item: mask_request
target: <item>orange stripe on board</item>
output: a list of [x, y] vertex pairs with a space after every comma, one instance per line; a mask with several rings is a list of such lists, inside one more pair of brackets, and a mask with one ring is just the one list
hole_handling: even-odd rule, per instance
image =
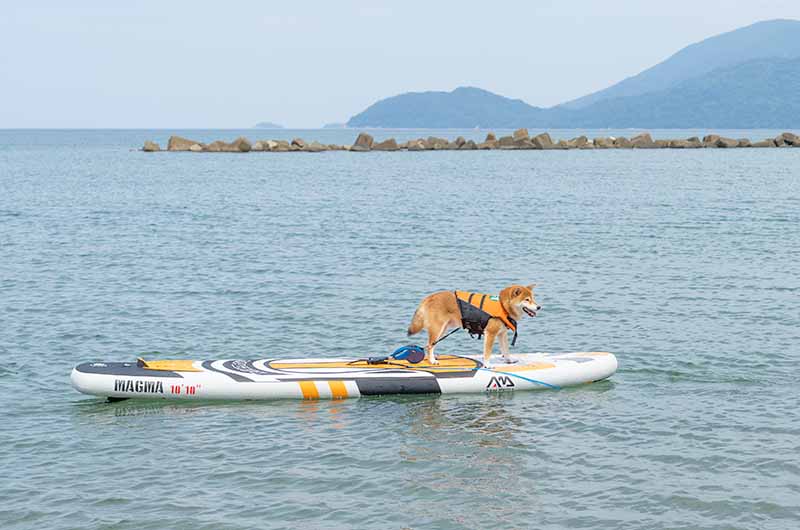
[[203, 370], [199, 368], [195, 368], [192, 360], [157, 360], [145, 361], [139, 357], [136, 361], [141, 361], [142, 367], [149, 370], [174, 371], [189, 372], [202, 372]]
[[344, 381], [329, 381], [328, 384], [330, 388], [332, 395], [332, 399], [343, 399], [348, 397], [348, 393]]
[[299, 381], [298, 383], [300, 387], [303, 394], [303, 399], [319, 399], [319, 393], [315, 383], [312, 381]]

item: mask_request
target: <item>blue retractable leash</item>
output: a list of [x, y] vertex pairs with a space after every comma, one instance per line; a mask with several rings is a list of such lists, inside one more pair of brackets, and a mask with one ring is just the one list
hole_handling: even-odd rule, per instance
[[367, 360], [368, 364], [384, 364], [391, 360], [400, 360], [408, 362], [412, 364], [417, 364], [423, 361], [426, 355], [424, 350], [422, 347], [415, 345], [407, 345], [396, 349], [393, 353], [388, 356], [374, 357], [369, 357]]

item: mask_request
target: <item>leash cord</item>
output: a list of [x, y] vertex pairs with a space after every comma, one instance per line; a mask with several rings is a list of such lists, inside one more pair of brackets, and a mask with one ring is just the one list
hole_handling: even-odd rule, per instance
[[451, 331], [445, 335], [441, 337], [431, 344], [431, 346], [434, 346], [440, 342], [454, 333], [460, 330], [462, 328], [456, 328]]

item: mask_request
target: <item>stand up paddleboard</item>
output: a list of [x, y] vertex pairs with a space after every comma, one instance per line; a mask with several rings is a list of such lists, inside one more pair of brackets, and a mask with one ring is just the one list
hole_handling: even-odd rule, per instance
[[598, 381], [609, 377], [617, 370], [616, 356], [607, 352], [576, 352], [552, 354], [543, 353], [514, 355], [515, 364], [497, 364], [487, 369], [479, 357], [442, 355], [437, 365], [431, 365], [426, 360], [416, 363], [391, 358], [369, 359], [210, 360], [202, 361], [180, 360], [165, 360], [126, 362], [91, 362], [78, 365], [72, 370], [71, 381], [74, 388], [83, 393], [115, 399], [144, 398], [243, 400], [293, 399], [338, 399], [371, 395], [476, 393], [527, 390], [554, 389]]

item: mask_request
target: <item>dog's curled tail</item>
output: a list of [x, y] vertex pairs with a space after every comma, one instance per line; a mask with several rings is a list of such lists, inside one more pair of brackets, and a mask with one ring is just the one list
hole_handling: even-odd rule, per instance
[[412, 320], [407, 331], [408, 337], [418, 333], [423, 329], [424, 323], [424, 319], [422, 314], [421, 308], [418, 308], [413, 315]]

